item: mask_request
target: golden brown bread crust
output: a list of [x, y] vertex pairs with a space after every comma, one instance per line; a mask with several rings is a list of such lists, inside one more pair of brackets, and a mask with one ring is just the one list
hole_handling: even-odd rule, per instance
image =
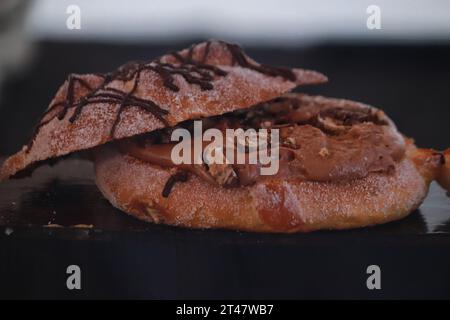
[[445, 189], [447, 190], [449, 197], [450, 195], [450, 147], [443, 152], [444, 158], [444, 163], [441, 167], [438, 174], [437, 180], [440, 185]]
[[[220, 228], [260, 232], [306, 232], [322, 229], [346, 229], [379, 224], [399, 219], [409, 214], [420, 205], [427, 193], [430, 179], [438, 167], [418, 168], [413, 158], [407, 157], [398, 164], [393, 174], [379, 173], [371, 173], [366, 178], [339, 182], [314, 182], [295, 179], [262, 181], [254, 186], [229, 189], [214, 186], [191, 174], [187, 182], [176, 184], [168, 198], [162, 197], [161, 192], [173, 170], [155, 166], [118, 152], [112, 145], [95, 150], [96, 183], [106, 198], [116, 207], [139, 219], [150, 222], [195, 228]], [[416, 148], [410, 144], [411, 149]]]
[[[165, 86], [160, 75], [150, 70], [143, 70], [140, 76], [140, 83], [133, 95], [143, 99], [148, 99], [170, 112], [165, 118], [171, 127], [184, 120], [221, 114], [235, 110], [247, 108], [258, 103], [275, 98], [299, 85], [326, 82], [326, 77], [317, 72], [299, 69], [292, 69], [297, 78], [294, 82], [278, 76], [272, 76], [236, 65], [225, 43], [215, 41], [210, 43], [205, 63], [217, 66], [227, 72], [226, 76], [215, 78], [212, 82], [215, 87], [211, 90], [203, 90], [197, 85], [187, 83], [183, 77], [175, 74], [175, 83], [179, 88], [178, 92], [170, 90]], [[164, 127], [163, 123], [150, 113], [133, 106], [125, 109], [121, 115], [113, 136], [109, 135], [118, 111], [120, 103], [94, 103], [84, 107], [78, 119], [72, 123], [68, 121], [75, 112], [75, 108], [69, 109], [62, 121], [55, 117], [48, 123], [41, 127], [30, 150], [25, 146], [17, 153], [6, 160], [0, 167], [0, 181], [8, 178], [36, 162], [97, 146], [112, 140], [137, 135]], [[99, 86], [105, 77], [89, 74], [87, 75], [74, 75], [93, 88]], [[128, 92], [133, 88], [134, 79], [128, 81], [114, 80], [106, 87]], [[67, 80], [59, 89], [51, 104], [63, 102], [67, 97], [69, 83]], [[74, 86], [74, 103], [86, 96], [90, 91], [78, 81]], [[193, 46], [192, 59], [199, 60], [204, 57], [206, 42]], [[176, 59], [171, 55], [165, 55], [159, 59], [163, 62], [177, 63]], [[42, 120], [47, 120], [60, 110], [56, 109]], [[185, 56], [189, 51], [185, 49], [179, 53]]]

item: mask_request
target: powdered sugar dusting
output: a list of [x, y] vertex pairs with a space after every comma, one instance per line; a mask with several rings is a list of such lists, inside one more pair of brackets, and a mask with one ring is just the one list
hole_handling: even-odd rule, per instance
[[[152, 101], [170, 113], [165, 117], [169, 125], [175, 125], [179, 122], [195, 118], [213, 116], [239, 109], [247, 108], [258, 103], [272, 99], [290, 90], [300, 83], [314, 83], [323, 81], [323, 76], [317, 73], [296, 69], [299, 80], [295, 83], [279, 77], [268, 76], [259, 72], [238, 66], [225, 65], [231, 62], [229, 55], [221, 45], [213, 45], [208, 63], [217, 62], [226, 64], [217, 66], [227, 72], [227, 76], [217, 77], [212, 81], [214, 88], [210, 90], [203, 90], [197, 85], [187, 83], [182, 76], [174, 75], [175, 84], [180, 88], [178, 92], [167, 89], [163, 84], [161, 78], [156, 72], [149, 70], [142, 71], [140, 84], [134, 94], [136, 97]], [[94, 103], [84, 107], [78, 119], [72, 123], [68, 120], [74, 113], [74, 108], [69, 110], [63, 120], [55, 118], [42, 127], [35, 138], [33, 146], [29, 152], [23, 150], [6, 160], [0, 169], [0, 179], [4, 179], [14, 174], [35, 162], [81, 150], [88, 149], [107, 142], [113, 139], [128, 137], [155, 130], [164, 127], [163, 123], [150, 113], [134, 106], [127, 106], [121, 114], [112, 138], [109, 131], [113, 125], [120, 103]], [[106, 88], [114, 88], [127, 93], [133, 86], [133, 80], [115, 80], [108, 84]], [[95, 88], [101, 81], [102, 77], [94, 75], [76, 75]], [[67, 80], [58, 91], [52, 102], [64, 101], [68, 88]], [[75, 86], [75, 101], [88, 94], [87, 89], [80, 86]], [[201, 56], [206, 45], [201, 45], [193, 54]], [[45, 119], [51, 118], [49, 114]]]
[[394, 174], [370, 174], [367, 178], [347, 181], [329, 183], [313, 182], [305, 182], [298, 184], [285, 183], [297, 205], [296, 213], [311, 227], [328, 225], [331, 229], [333, 225], [327, 222], [332, 221], [339, 228], [347, 228], [355, 225], [360, 226], [375, 224], [400, 218], [419, 206], [427, 193], [428, 185], [410, 160], [406, 159], [399, 163]]

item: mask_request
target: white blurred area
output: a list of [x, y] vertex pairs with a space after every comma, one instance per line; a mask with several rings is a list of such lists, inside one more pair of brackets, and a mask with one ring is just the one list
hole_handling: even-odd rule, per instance
[[[37, 0], [32, 4], [27, 23], [27, 30], [33, 39], [87, 40], [117, 42], [169, 42], [177, 39], [192, 38], [218, 38], [236, 41], [243, 43], [271, 45], [303, 45], [326, 41], [350, 41], [441, 42], [450, 40], [450, 1], [446, 0], [315, 0], [279, 0], [275, 1], [255, 0], [190, 0], [45, 0]], [[66, 26], [66, 8], [70, 5], [77, 5], [81, 10], [81, 30], [69, 30]], [[377, 5], [381, 10], [381, 30], [369, 30], [365, 24], [368, 17], [366, 10], [369, 5]]]
[[[0, 0], [0, 86], [3, 78], [25, 67], [32, 54], [33, 43], [40, 40], [61, 41], [84, 41], [126, 43], [158, 43], [207, 38], [222, 39], [241, 43], [245, 45], [278, 46], [305, 46], [332, 41], [336, 43], [351, 42], [380, 43], [389, 42], [398, 44], [407, 43], [450, 43], [450, 0], [282, 0], [273, 1], [261, 0], [60, 0]], [[81, 30], [70, 30], [65, 23], [69, 17], [66, 9], [71, 5], [79, 6], [81, 14]], [[369, 15], [366, 11], [370, 5], [377, 5], [381, 11], [381, 30], [369, 30], [366, 23]]]

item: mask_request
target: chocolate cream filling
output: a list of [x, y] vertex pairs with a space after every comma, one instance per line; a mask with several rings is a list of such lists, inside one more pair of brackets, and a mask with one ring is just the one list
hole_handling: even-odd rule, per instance
[[[284, 97], [254, 107], [244, 111], [237, 111], [219, 116], [203, 119], [203, 129], [214, 128], [224, 131], [228, 128], [259, 129], [259, 128], [280, 129], [279, 170], [275, 175], [265, 176], [260, 174], [261, 164], [203, 164], [173, 164], [171, 157], [172, 149], [176, 143], [169, 141], [173, 128], [167, 128], [133, 138], [117, 141], [116, 144], [121, 152], [154, 165], [165, 167], [177, 167], [180, 171], [189, 172], [212, 184], [224, 187], [235, 187], [251, 185], [263, 179], [284, 178], [296, 178], [311, 181], [338, 181], [362, 178], [373, 172], [391, 173], [395, 168], [395, 164], [405, 156], [405, 142], [391, 121], [380, 111], [374, 108], [353, 104], [348, 105], [333, 103], [306, 103], [295, 98]], [[192, 120], [176, 126], [192, 130]], [[203, 142], [203, 148], [211, 142]]]

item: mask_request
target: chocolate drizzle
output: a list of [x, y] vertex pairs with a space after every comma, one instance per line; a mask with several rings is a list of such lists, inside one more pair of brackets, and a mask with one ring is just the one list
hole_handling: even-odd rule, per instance
[[188, 178], [188, 173], [185, 171], [177, 171], [176, 173], [169, 177], [163, 189], [162, 194], [163, 197], [166, 198], [169, 196], [172, 189], [177, 182], [186, 182]]
[[278, 67], [270, 66], [262, 64], [256, 64], [249, 62], [247, 57], [241, 47], [235, 44], [225, 43], [228, 49], [232, 56], [232, 60], [233, 60], [232, 64], [236, 63], [242, 67], [250, 69], [261, 73], [270, 76], [280, 76], [285, 79], [292, 81], [296, 81], [296, 75], [291, 69], [283, 67]]
[[[142, 71], [150, 70], [158, 74], [161, 78], [165, 87], [177, 93], [180, 89], [175, 83], [174, 75], [179, 75], [184, 78], [187, 83], [197, 85], [203, 90], [212, 90], [214, 87], [212, 82], [216, 76], [223, 77], [228, 73], [214, 65], [206, 63], [213, 41], [208, 41], [205, 45], [202, 57], [198, 61], [193, 59], [194, 52], [196, 45], [190, 47], [185, 55], [178, 52], [173, 52], [169, 54], [179, 62], [175, 64], [162, 62], [162, 58], [147, 63], [137, 62], [130, 62], [120, 67], [115, 72], [104, 74], [95, 74], [103, 79], [95, 89], [84, 79], [75, 75], [70, 75], [68, 79], [67, 92], [64, 100], [52, 104], [44, 113], [34, 130], [27, 146], [26, 152], [30, 151], [40, 128], [52, 121], [55, 117], [59, 120], [63, 120], [70, 109], [76, 108], [69, 119], [69, 123], [74, 123], [80, 116], [84, 107], [91, 104], [99, 103], [118, 104], [118, 110], [110, 131], [110, 137], [113, 138], [117, 126], [120, 121], [122, 112], [131, 106], [139, 108], [153, 115], [167, 127], [169, 125], [165, 117], [169, 112], [151, 100], [137, 97], [135, 94], [139, 86]], [[242, 67], [251, 69], [269, 76], [280, 76], [288, 80], [295, 81], [297, 76], [288, 68], [275, 67], [259, 64], [251, 63], [246, 56], [242, 48], [237, 45], [224, 42], [215, 42], [226, 46], [232, 57], [232, 65], [238, 64]], [[133, 87], [128, 93], [108, 86], [113, 80], [128, 81], [134, 80]], [[88, 90], [88, 94], [76, 100], [76, 85]]]
[[157, 61], [154, 66], [150, 66], [151, 69], [159, 74], [162, 78], [165, 86], [173, 91], [178, 92], [180, 88], [174, 84], [174, 75], [177, 74], [181, 75], [188, 83], [193, 84], [199, 85], [202, 90], [213, 90], [213, 85], [211, 82], [215, 77], [205, 70], [213, 71], [216, 75], [224, 76], [227, 74], [225, 72], [217, 68], [215, 71], [196, 65], [188, 63], [183, 63], [179, 66], [175, 66], [170, 64]]
[[[165, 125], [168, 126], [167, 122], [164, 118], [168, 111], [158, 106], [157, 104], [150, 100], [140, 98], [133, 95], [139, 85], [140, 75], [140, 71], [136, 69], [134, 80], [134, 84], [132, 88], [128, 93], [114, 88], [106, 88], [106, 85], [115, 79], [126, 81], [131, 77], [121, 72], [128, 72], [128, 70], [123, 71], [119, 70], [117, 74], [112, 74], [100, 75], [104, 78], [99, 86], [95, 88], [91, 88], [87, 82], [80, 78], [73, 75], [69, 76], [66, 98], [62, 101], [51, 105], [41, 118], [38, 125], [35, 128], [27, 146], [27, 152], [29, 152], [41, 127], [53, 120], [56, 116], [60, 120], [64, 119], [69, 109], [76, 108], [69, 120], [71, 123], [75, 122], [79, 117], [84, 107], [91, 104], [102, 103], [119, 104], [119, 108], [114, 122], [111, 128], [110, 135], [113, 138], [117, 124], [119, 123], [121, 114], [127, 107], [132, 106], [142, 109], [152, 114]], [[91, 92], [86, 95], [75, 102], [74, 94], [76, 81]], [[45, 117], [58, 108], [62, 109], [58, 112], [44, 121]]]
[[329, 117], [336, 120], [340, 122], [344, 125], [349, 126], [360, 123], [365, 122], [371, 122], [377, 125], [386, 125], [388, 124], [386, 120], [379, 117], [376, 112], [372, 109], [360, 109], [350, 110], [345, 108], [339, 107], [335, 107], [333, 108], [329, 108], [321, 111], [318, 116], [325, 118]]

